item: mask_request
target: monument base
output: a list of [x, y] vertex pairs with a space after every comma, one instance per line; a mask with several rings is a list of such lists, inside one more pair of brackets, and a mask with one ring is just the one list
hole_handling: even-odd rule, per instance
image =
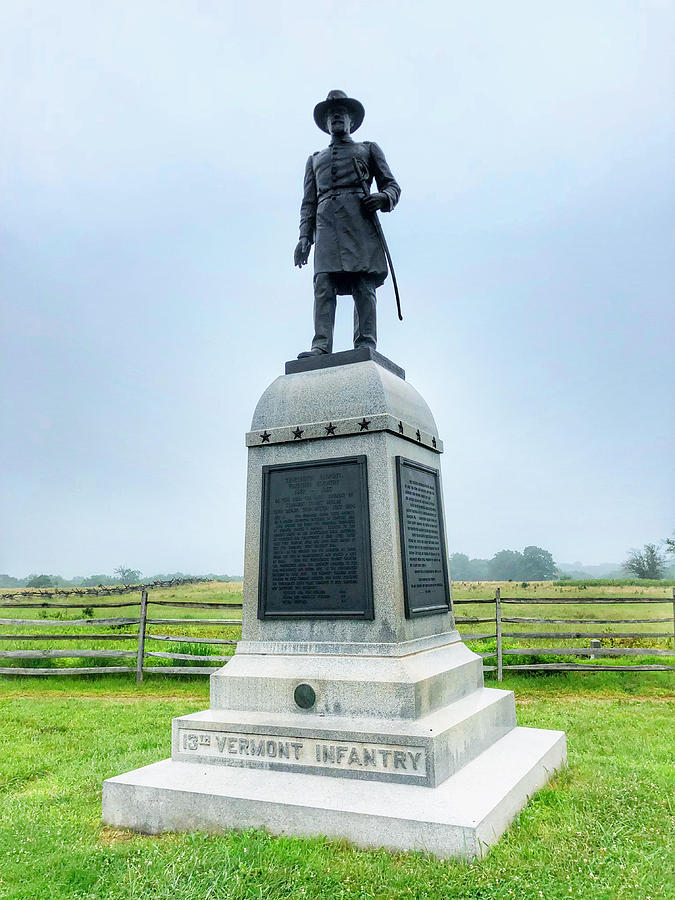
[[103, 820], [107, 825], [151, 834], [199, 830], [215, 832], [261, 826], [276, 835], [317, 836], [347, 840], [364, 849], [381, 847], [396, 851], [420, 850], [441, 857], [478, 857], [494, 843], [536, 790], [542, 788], [565, 761], [566, 744], [564, 732], [516, 727], [437, 787], [427, 788], [405, 784], [331, 778], [300, 773], [207, 765], [165, 760], [107, 780], [103, 787]]
[[517, 727], [513, 692], [484, 687], [482, 658], [461, 643], [452, 612], [440, 474], [442, 443], [431, 411], [399, 367], [375, 354], [358, 352], [295, 361], [260, 397], [246, 441], [249, 451], [242, 635], [233, 659], [211, 676], [211, 709], [174, 719], [171, 759], [107, 780], [103, 788], [103, 822], [144, 832], [268, 828], [272, 833], [345, 839], [359, 846], [430, 852], [441, 857], [481, 855], [565, 759], [565, 734]]

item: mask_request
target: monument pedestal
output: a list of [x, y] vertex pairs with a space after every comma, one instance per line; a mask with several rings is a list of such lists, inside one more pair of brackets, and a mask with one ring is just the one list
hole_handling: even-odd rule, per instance
[[172, 758], [104, 782], [103, 819], [108, 824], [147, 832], [263, 826], [275, 833], [340, 837], [364, 846], [427, 850], [441, 856], [479, 856], [566, 758], [564, 733], [517, 728], [513, 692], [484, 688], [481, 658], [462, 644], [452, 614], [439, 463], [443, 447], [431, 412], [397, 366], [369, 350], [293, 362], [260, 399], [247, 440], [249, 456], [242, 637], [232, 661], [211, 676], [211, 709], [173, 720]]

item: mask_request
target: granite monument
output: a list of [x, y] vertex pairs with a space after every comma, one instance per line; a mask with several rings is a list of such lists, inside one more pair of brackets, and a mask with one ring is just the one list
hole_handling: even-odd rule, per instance
[[[482, 659], [462, 643], [453, 615], [440, 461], [444, 446], [431, 410], [400, 367], [375, 350], [375, 287], [387, 272], [358, 195], [345, 192], [320, 200], [326, 166], [347, 178], [352, 154], [361, 153], [378, 181], [377, 208], [395, 205], [399, 191], [377, 146], [343, 142], [336, 163], [312, 157], [308, 164], [302, 231], [295, 262], [303, 263], [314, 235], [319, 269], [315, 278], [316, 335], [312, 353], [290, 362], [259, 399], [246, 440], [248, 459], [242, 637], [230, 662], [212, 674], [210, 709], [174, 719], [171, 758], [107, 780], [103, 788], [103, 822], [147, 832], [265, 827], [276, 834], [317, 835], [347, 839], [360, 846], [427, 851], [440, 856], [476, 857], [497, 840], [514, 816], [565, 760], [565, 733], [517, 727], [513, 692], [484, 686]], [[335, 295], [348, 288], [355, 296], [357, 345], [354, 350], [330, 353]], [[314, 111], [318, 124], [335, 133], [353, 131], [363, 117], [361, 106], [334, 92]]]

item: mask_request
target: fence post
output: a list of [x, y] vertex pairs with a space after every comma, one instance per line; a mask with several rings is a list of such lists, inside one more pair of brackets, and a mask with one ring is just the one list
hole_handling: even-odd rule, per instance
[[502, 636], [501, 605], [501, 590], [497, 587], [495, 597], [495, 611], [496, 629], [497, 651], [497, 678], [500, 683], [503, 679]]
[[147, 589], [143, 588], [141, 596], [140, 619], [138, 637], [138, 645], [136, 669], [136, 683], [142, 682], [143, 678], [143, 670], [144, 650], [147, 610], [148, 594]]
[[672, 590], [673, 598], [672, 603], [673, 601], [673, 630], [674, 650], [675, 648], [675, 586]]

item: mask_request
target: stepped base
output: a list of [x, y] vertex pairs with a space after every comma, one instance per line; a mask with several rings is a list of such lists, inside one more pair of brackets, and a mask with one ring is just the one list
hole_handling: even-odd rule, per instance
[[496, 841], [530, 797], [565, 762], [566, 748], [564, 732], [516, 727], [434, 789], [408, 784], [331, 778], [295, 772], [207, 765], [166, 760], [107, 780], [103, 786], [103, 823], [147, 833], [201, 830], [217, 832], [261, 826], [278, 835], [317, 836], [346, 839], [361, 847], [383, 847], [395, 851], [420, 850], [442, 857], [460, 856], [468, 858], [479, 856]]
[[230, 710], [208, 710], [173, 719], [172, 760], [267, 769], [436, 786], [516, 726], [513, 692], [482, 688], [442, 709], [416, 720], [391, 720], [335, 717], [318, 715], [278, 714]]
[[[298, 654], [242, 652], [239, 647], [230, 662], [211, 676], [211, 709], [285, 713], [296, 718], [309, 715], [300, 710], [294, 700], [294, 689], [300, 682], [309, 682], [316, 693], [316, 701], [311, 710], [311, 715], [338, 716], [344, 719], [370, 717], [381, 719], [418, 718], [471, 693], [483, 686], [482, 659], [462, 643], [455, 631], [456, 639], [438, 646], [414, 648], [403, 656], [349, 656], [343, 646], [335, 654], [311, 653]], [[452, 634], [442, 636], [446, 641]]]

